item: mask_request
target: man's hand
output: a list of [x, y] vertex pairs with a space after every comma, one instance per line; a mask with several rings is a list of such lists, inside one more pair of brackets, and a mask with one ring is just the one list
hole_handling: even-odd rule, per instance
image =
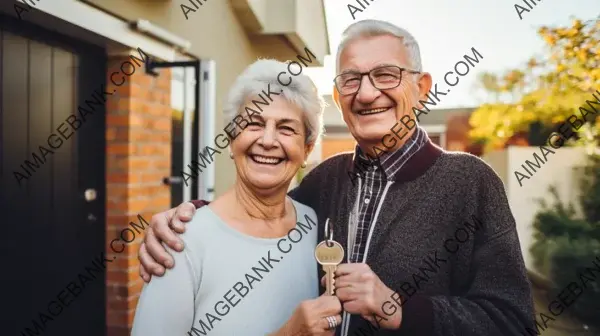
[[343, 306], [343, 310], [349, 313], [361, 315], [365, 319], [372, 323], [375, 327], [386, 329], [398, 329], [402, 321], [402, 309], [399, 303], [395, 301], [394, 291], [387, 287], [371, 269], [366, 263], [348, 263], [338, 265], [335, 274], [335, 294], [340, 300]]
[[173, 231], [180, 234], [185, 232], [185, 223], [191, 220], [196, 210], [195, 206], [190, 202], [186, 202], [181, 204], [177, 207], [164, 212], [158, 213], [151, 218], [150, 226], [147, 230], [139, 249], [138, 256], [140, 263], [139, 273], [145, 282], [149, 282], [152, 275], [162, 276], [165, 271], [165, 267], [170, 268], [174, 266], [174, 261], [172, 257], [166, 250], [162, 244], [162, 242], [166, 243], [169, 247], [177, 251], [183, 251], [183, 242]]

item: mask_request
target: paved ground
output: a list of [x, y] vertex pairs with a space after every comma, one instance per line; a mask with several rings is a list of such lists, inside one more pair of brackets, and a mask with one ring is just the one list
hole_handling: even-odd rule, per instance
[[[590, 328], [586, 329], [577, 319], [570, 315], [568, 310], [565, 310], [565, 312], [556, 318], [553, 322], [551, 319], [548, 323], [548, 327], [545, 331], [540, 331], [541, 336], [600, 336], [600, 330], [595, 331]], [[547, 292], [534, 284], [533, 294], [536, 312], [548, 314], [548, 305], [549, 301], [547, 297]]]

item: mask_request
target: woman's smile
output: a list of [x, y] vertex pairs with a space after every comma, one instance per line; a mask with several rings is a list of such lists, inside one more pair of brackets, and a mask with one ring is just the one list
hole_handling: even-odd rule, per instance
[[251, 154], [247, 156], [255, 163], [261, 165], [275, 166], [278, 165], [284, 161], [285, 161], [285, 159], [280, 157], [263, 155]]

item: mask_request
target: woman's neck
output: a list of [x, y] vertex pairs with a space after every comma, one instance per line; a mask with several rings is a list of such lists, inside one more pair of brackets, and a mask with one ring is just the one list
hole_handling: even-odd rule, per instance
[[244, 213], [251, 219], [256, 219], [268, 221], [281, 219], [286, 216], [286, 190], [281, 190], [273, 192], [257, 193], [246, 186], [245, 186], [243, 182], [238, 181], [235, 185], [233, 191], [233, 196], [241, 207]]

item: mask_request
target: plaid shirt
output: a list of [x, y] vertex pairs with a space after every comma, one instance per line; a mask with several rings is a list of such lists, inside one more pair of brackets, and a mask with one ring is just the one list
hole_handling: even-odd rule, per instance
[[[356, 232], [354, 245], [347, 248], [352, 250], [348, 257], [349, 262], [362, 262], [369, 233], [378, 205], [384, 201], [384, 191], [387, 181], [393, 181], [395, 176], [404, 165], [428, 140], [428, 135], [421, 127], [417, 126], [416, 130], [402, 147], [393, 152], [380, 155], [379, 160], [374, 160], [366, 157], [358, 145], [356, 146], [354, 158], [354, 169], [360, 181], [361, 189], [357, 198], [358, 206], [358, 218], [356, 228]], [[356, 215], [350, 217], [356, 219]]]

